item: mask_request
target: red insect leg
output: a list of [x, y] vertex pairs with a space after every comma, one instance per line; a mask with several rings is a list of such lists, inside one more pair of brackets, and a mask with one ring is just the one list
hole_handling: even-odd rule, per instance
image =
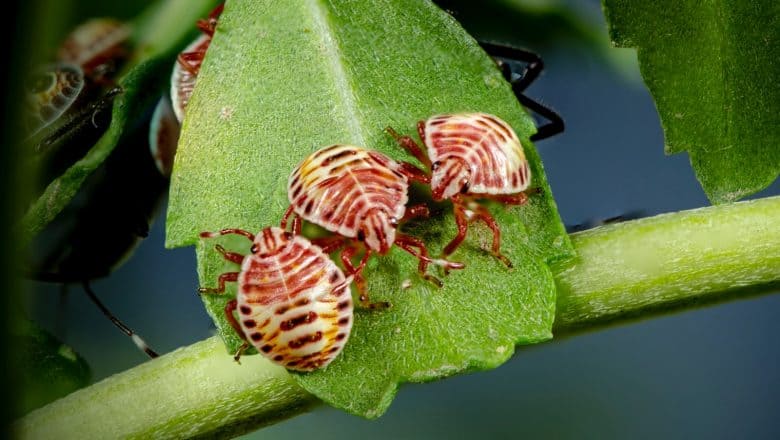
[[495, 220], [485, 207], [479, 206], [475, 206], [473, 216], [469, 219], [466, 213], [466, 209], [460, 196], [453, 199], [455, 219], [458, 229], [458, 233], [454, 239], [444, 248], [443, 255], [445, 257], [451, 254], [461, 245], [467, 234], [469, 223], [477, 220], [481, 220], [490, 228], [493, 233], [493, 240], [491, 253], [508, 267], [512, 267], [511, 261], [500, 252], [500, 230]]
[[280, 225], [281, 229], [286, 230], [289, 219], [291, 215], [293, 216], [292, 227], [292, 233], [295, 235], [300, 235], [302, 227], [302, 221], [301, 217], [294, 213], [294, 209], [293, 205], [290, 205], [285, 212], [281, 221]]
[[343, 250], [339, 256], [348, 274], [353, 276], [357, 288], [359, 293], [359, 299], [363, 307], [369, 309], [388, 308], [392, 305], [388, 302], [371, 302], [367, 292], [366, 281], [362, 274], [365, 267], [371, 254], [370, 250], [366, 249], [360, 262], [356, 268], [351, 259], [359, 249], [355, 247], [351, 246]]
[[400, 222], [404, 222], [414, 218], [422, 217], [423, 218], [427, 218], [430, 216], [430, 212], [428, 206], [424, 204], [420, 204], [409, 207], [406, 211]]
[[228, 282], [236, 282], [238, 279], [239, 272], [228, 272], [220, 275], [218, 279], [218, 287], [214, 288], [204, 287], [200, 287], [198, 290], [199, 293], [203, 293], [222, 294], [225, 292], [225, 284]]
[[[202, 60], [205, 55], [206, 51], [204, 50], [196, 50], [198, 51], [180, 53], [177, 58], [178, 63], [188, 72], [193, 76], [197, 76], [199, 74], [199, 70], [200, 66], [192, 64], [199, 64]], [[197, 63], [191, 63], [191, 61], [195, 61]]]
[[218, 252], [223, 255], [223, 257], [227, 260], [237, 264], [242, 264], [244, 257], [242, 254], [228, 251], [221, 245], [216, 245], [215, 247]]
[[245, 236], [247, 238], [251, 241], [254, 241], [255, 235], [247, 231], [235, 228], [229, 228], [227, 229], [223, 229], [217, 232], [204, 232], [200, 233], [200, 238], [210, 238], [218, 236], [233, 234]]
[[500, 252], [500, 230], [495, 220], [485, 207], [477, 206], [475, 210], [475, 215], [472, 221], [477, 220], [482, 220], [493, 232], [492, 254], [510, 268], [513, 266], [510, 260]]
[[225, 314], [227, 320], [231, 326], [236, 332], [244, 341], [234, 355], [234, 360], [240, 363], [239, 359], [245, 350], [249, 348], [249, 343], [247, 340], [245, 335], [235, 317], [234, 312], [237, 308], [237, 300], [233, 299], [227, 303], [224, 310]]
[[[418, 144], [409, 136], [402, 136], [390, 127], [388, 127], [384, 130], [389, 134], [405, 149], [424, 165], [430, 169], [431, 167], [431, 161]], [[421, 139], [424, 139], [424, 121], [420, 121], [418, 124], [418, 130], [421, 134]]]
[[401, 167], [400, 172], [406, 176], [408, 180], [412, 181], [416, 181], [425, 184], [430, 184], [431, 178], [421, 170], [412, 164], [407, 162], [400, 162]]
[[469, 221], [466, 214], [465, 209], [459, 197], [453, 198], [453, 204], [454, 212], [458, 233], [443, 250], [442, 255], [445, 258], [454, 252], [461, 244], [465, 238], [468, 230], [468, 223]]
[[223, 11], [224, 7], [224, 2], [223, 2], [212, 10], [209, 15], [207, 19], [202, 19], [197, 21], [197, 27], [204, 33], [210, 37], [213, 37], [218, 20], [219, 17]]

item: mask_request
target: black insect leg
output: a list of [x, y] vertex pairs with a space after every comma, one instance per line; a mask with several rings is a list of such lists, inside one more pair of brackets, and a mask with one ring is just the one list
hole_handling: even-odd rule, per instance
[[[523, 91], [534, 82], [544, 68], [543, 60], [535, 53], [511, 46], [488, 42], [479, 41], [479, 43], [486, 52], [493, 57], [515, 62], [523, 62], [527, 64], [517, 80], [513, 82], [513, 90]], [[498, 60], [501, 67], [507, 63]], [[511, 77], [506, 80], [512, 81]], [[506, 72], [503, 67], [502, 70]]]
[[[480, 42], [481, 47], [490, 55], [496, 59], [505, 79], [509, 81], [518, 100], [525, 107], [546, 119], [547, 123], [538, 128], [536, 133], [529, 138], [533, 141], [541, 140], [551, 137], [564, 131], [564, 121], [555, 111], [528, 97], [522, 93], [530, 84], [534, 82], [544, 68], [543, 60], [536, 53], [510, 46], [487, 42]], [[510, 65], [503, 60], [526, 63], [524, 70], [517, 78], [513, 80], [513, 71]]]
[[88, 296], [108, 319], [125, 334], [131, 338], [138, 348], [147, 354], [151, 358], [155, 358], [159, 356], [155, 351], [151, 349], [141, 337], [136, 334], [127, 326], [123, 323], [97, 298], [88, 281], [84, 281], [82, 284], [84, 289]]

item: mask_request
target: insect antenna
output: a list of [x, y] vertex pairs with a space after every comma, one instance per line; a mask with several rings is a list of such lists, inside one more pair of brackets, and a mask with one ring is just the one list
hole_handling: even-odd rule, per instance
[[88, 281], [84, 281], [82, 285], [87, 295], [108, 319], [125, 334], [130, 337], [137, 347], [144, 352], [151, 358], [155, 358], [159, 356], [159, 354], [150, 348], [145, 341], [126, 325], [122, 322], [97, 298]]

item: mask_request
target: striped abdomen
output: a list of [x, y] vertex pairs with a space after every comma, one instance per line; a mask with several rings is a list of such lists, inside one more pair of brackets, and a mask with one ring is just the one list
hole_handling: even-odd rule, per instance
[[408, 199], [408, 179], [399, 171], [400, 165], [383, 154], [348, 145], [334, 145], [320, 150], [306, 158], [293, 172], [288, 181], [288, 197], [296, 213], [306, 220], [324, 227], [343, 236], [353, 238], [358, 237], [361, 230], [367, 236], [366, 243], [370, 248], [379, 251], [379, 245], [370, 240], [368, 236], [388, 237], [386, 246], [392, 245], [395, 232], [393, 224], [403, 217]]
[[78, 65], [89, 74], [98, 66], [104, 63], [112, 63], [111, 68], [116, 70], [119, 64], [126, 58], [128, 51], [125, 46], [130, 36], [131, 30], [129, 26], [116, 20], [108, 18], [96, 18], [83, 23], [70, 33], [58, 51], [58, 57], [60, 61], [72, 63]]
[[448, 173], [447, 166], [454, 166], [460, 160], [469, 170], [468, 194], [510, 194], [520, 192], [528, 188], [531, 178], [530, 170], [521, 144], [516, 134], [507, 123], [495, 116], [483, 113], [464, 113], [458, 114], [433, 116], [425, 122], [425, 136], [423, 140], [432, 163], [445, 165], [433, 170], [433, 181], [439, 181], [437, 174], [444, 175]]
[[278, 227], [264, 229], [255, 239], [257, 251], [244, 259], [238, 281], [239, 285], [237, 300], [239, 323], [248, 341], [254, 345], [262, 355], [287, 368], [302, 371], [310, 371], [325, 366], [337, 356], [347, 341], [351, 329], [353, 308], [349, 283], [342, 272], [322, 250], [301, 236], [293, 236]]
[[[171, 89], [170, 93], [174, 111], [179, 122], [182, 122], [185, 113], [185, 109], [190, 99], [196, 83], [198, 74], [206, 51], [210, 45], [211, 41], [211, 37], [207, 35], [200, 35], [188, 46], [184, 50], [181, 54], [190, 54], [185, 61], [180, 60], [175, 63], [171, 79]], [[181, 64], [187, 62], [186, 66]]]

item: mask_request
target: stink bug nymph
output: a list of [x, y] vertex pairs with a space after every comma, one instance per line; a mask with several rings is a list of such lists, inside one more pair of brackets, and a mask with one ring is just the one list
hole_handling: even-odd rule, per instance
[[[291, 203], [282, 222], [282, 228], [286, 227], [288, 219], [293, 213], [297, 216], [292, 229], [297, 234], [300, 230], [300, 217], [339, 235], [326, 240], [324, 246], [328, 253], [346, 246], [341, 255], [341, 260], [347, 271], [354, 276], [360, 293], [361, 301], [365, 307], [387, 306], [387, 303], [373, 304], [369, 302], [361, 272], [373, 252], [384, 256], [394, 244], [419, 259], [418, 270], [422, 277], [440, 286], [442, 282], [426, 272], [428, 264], [435, 264], [450, 269], [464, 268], [462, 264], [439, 259], [430, 258], [423, 240], [396, 231], [399, 224], [414, 216], [427, 216], [428, 209], [423, 205], [406, 208], [410, 181], [430, 182], [428, 178], [422, 171], [410, 164], [397, 162], [380, 153], [353, 146], [336, 144], [319, 150], [307, 157], [291, 174], [288, 183], [288, 197]], [[351, 257], [361, 249], [365, 252], [357, 267], [352, 264]]]
[[482, 220], [493, 232], [492, 254], [511, 268], [511, 261], [500, 252], [500, 230], [495, 220], [486, 208], [475, 202], [477, 198], [492, 199], [505, 204], [521, 205], [527, 202], [530, 191], [526, 191], [531, 181], [531, 172], [521, 144], [515, 132], [506, 122], [495, 116], [483, 113], [463, 113], [434, 116], [425, 121], [420, 121], [417, 126], [419, 135], [427, 150], [427, 155], [410, 136], [401, 136], [389, 127], [385, 130], [431, 171], [430, 182], [434, 201], [452, 200], [458, 231], [456, 237], [442, 250], [445, 257], [453, 253], [465, 238], [470, 221]]
[[341, 352], [351, 331], [353, 306], [349, 286], [353, 277], [345, 277], [341, 270], [322, 249], [300, 235], [295, 235], [277, 227], [267, 227], [256, 236], [241, 229], [226, 229], [215, 233], [203, 232], [200, 237], [206, 238], [229, 234], [243, 235], [253, 242], [250, 253], [246, 256], [227, 251], [220, 246], [215, 247], [227, 260], [241, 265], [241, 271], [220, 274], [217, 288], [200, 287], [200, 293], [224, 294], [226, 282], [238, 282], [237, 297], [226, 305], [225, 312], [227, 320], [239, 335], [246, 341], [235, 355], [237, 361], [250, 342], [265, 357], [291, 370], [310, 371], [325, 367]]

